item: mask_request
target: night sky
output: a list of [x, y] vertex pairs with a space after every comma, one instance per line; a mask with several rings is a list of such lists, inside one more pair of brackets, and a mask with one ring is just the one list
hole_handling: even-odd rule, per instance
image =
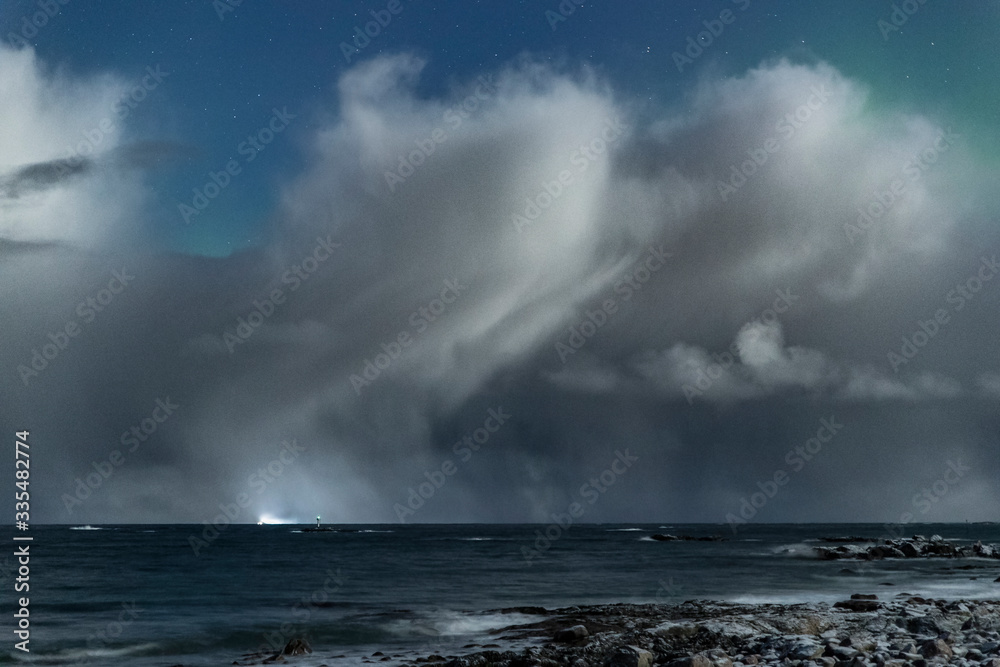
[[32, 520], [51, 523], [207, 522], [245, 495], [237, 520], [360, 522], [548, 521], [576, 500], [586, 507], [585, 521], [954, 521], [995, 519], [1000, 509], [1000, 307], [1000, 59], [998, 2], [766, 2], [759, 0], [592, 2], [295, 1], [0, 2], [0, 430], [32, 432]]

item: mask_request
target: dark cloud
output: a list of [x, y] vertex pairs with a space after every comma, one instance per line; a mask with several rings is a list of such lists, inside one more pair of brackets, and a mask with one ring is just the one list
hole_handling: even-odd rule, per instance
[[5, 176], [0, 176], [0, 197], [11, 199], [15, 199], [27, 193], [45, 190], [73, 180], [83, 176], [93, 169], [92, 161], [81, 159], [72, 163], [64, 160], [57, 160], [24, 166]]

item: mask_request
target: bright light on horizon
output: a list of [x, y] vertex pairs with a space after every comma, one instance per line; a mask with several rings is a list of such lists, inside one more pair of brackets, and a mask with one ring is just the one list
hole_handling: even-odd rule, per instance
[[295, 519], [275, 517], [269, 514], [261, 514], [258, 519], [257, 525], [271, 525], [292, 524], [301, 523]]

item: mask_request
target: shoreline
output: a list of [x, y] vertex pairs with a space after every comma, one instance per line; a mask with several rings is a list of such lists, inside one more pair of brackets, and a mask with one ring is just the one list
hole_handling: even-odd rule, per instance
[[902, 593], [884, 599], [874, 593], [860, 593], [834, 604], [744, 604], [693, 600], [676, 605], [646, 604], [619, 604], [564, 608], [547, 611], [549, 618], [536, 623], [505, 628], [494, 633], [501, 641], [535, 639], [543, 645], [518, 651], [474, 651], [462, 656], [426, 656], [413, 665], [440, 664], [450, 667], [586, 666], [647, 667], [660, 664], [675, 667], [739, 667], [743, 665], [784, 665], [790, 667], [896, 667], [950, 664], [962, 667], [1000, 667], [1000, 600], [933, 600]]
[[[377, 650], [359, 660], [360, 664], [457, 667], [654, 667], [874, 667], [932, 667], [943, 664], [958, 667], [1000, 667], [1000, 598], [989, 600], [949, 600], [924, 598], [902, 593], [889, 597], [867, 592], [854, 594], [835, 603], [749, 604], [694, 599], [678, 604], [644, 604], [618, 603], [556, 608], [518, 607], [490, 610], [497, 614], [528, 614], [545, 617], [540, 620], [491, 630], [486, 638], [438, 653], [420, 655], [420, 650]], [[244, 665], [265, 664], [335, 664], [346, 656], [320, 649], [314, 653], [300, 638], [288, 642], [299, 650], [279, 655], [247, 654], [232, 664]]]

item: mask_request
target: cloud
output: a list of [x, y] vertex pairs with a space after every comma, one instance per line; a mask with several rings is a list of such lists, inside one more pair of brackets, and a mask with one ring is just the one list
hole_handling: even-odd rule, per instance
[[978, 379], [978, 386], [985, 395], [992, 397], [1000, 397], [1000, 373], [994, 372], [987, 372], [980, 375]]
[[112, 108], [127, 90], [125, 82], [109, 74], [80, 79], [43, 65], [32, 48], [14, 49], [0, 44], [0, 214], [0, 238], [14, 241], [63, 242], [89, 248], [104, 248], [113, 243], [118, 233], [144, 211], [145, 187], [135, 175], [101, 168], [103, 158], [112, 154], [122, 143], [123, 130]]
[[[979, 260], [961, 235], [987, 218], [988, 174], [958, 139], [907, 186], [889, 211], [852, 241], [845, 231], [865, 205], [905, 174], [906, 162], [940, 137], [949, 124], [911, 110], [872, 109], [866, 87], [825, 64], [764, 63], [741, 77], [701, 82], [682, 109], [662, 109], [648, 122], [613, 85], [586, 68], [567, 72], [527, 59], [429, 96], [420, 90], [423, 61], [408, 55], [373, 58], [341, 76], [335, 100], [315, 116], [303, 163], [285, 182], [266, 245], [222, 259], [124, 251], [106, 238], [143, 199], [141, 180], [128, 170], [176, 154], [173, 147], [137, 147], [113, 135], [93, 159], [120, 166], [47, 182], [43, 167], [107, 111], [121, 86], [109, 77], [64, 84], [26, 52], [3, 52], [3, 91], [25, 87], [29, 108], [47, 95], [56, 101], [35, 119], [0, 100], [0, 115], [43, 143], [13, 141], [0, 166], [22, 194], [0, 202], [0, 294], [9, 331], [0, 383], [21, 419], [49, 425], [46, 437], [62, 456], [40, 480], [39, 515], [65, 522], [62, 496], [167, 394], [182, 407], [72, 518], [98, 521], [128, 510], [130, 520], [202, 521], [231, 499], [289, 437], [308, 447], [302, 459], [256, 499], [255, 512], [336, 521], [395, 521], [393, 505], [455, 453], [453, 445], [482, 425], [485, 411], [499, 405], [514, 415], [414, 518], [428, 521], [545, 519], [613, 459], [615, 448], [631, 447], [643, 463], [587, 513], [587, 520], [635, 519], [722, 520], [727, 500], [814, 432], [819, 417], [843, 409], [847, 425], [826, 468], [815, 466], [810, 493], [770, 517], [828, 517], [843, 476], [903, 499], [942, 446], [985, 461], [993, 443], [972, 426], [988, 416], [963, 400], [980, 375], [995, 328], [982, 317], [998, 299], [986, 291], [896, 376], [885, 355], [940, 303], [951, 282]], [[17, 372], [124, 264], [137, 278], [26, 388]], [[608, 299], [617, 309], [564, 365], [555, 346]], [[651, 245], [672, 250], [664, 266], [639, 283], [635, 273]], [[688, 407], [683, 389], [717, 366], [709, 386]], [[774, 293], [790, 290], [802, 298], [778, 314]], [[849, 518], [887, 519], [859, 500]], [[321, 261], [316, 253], [323, 239], [340, 244]]]

